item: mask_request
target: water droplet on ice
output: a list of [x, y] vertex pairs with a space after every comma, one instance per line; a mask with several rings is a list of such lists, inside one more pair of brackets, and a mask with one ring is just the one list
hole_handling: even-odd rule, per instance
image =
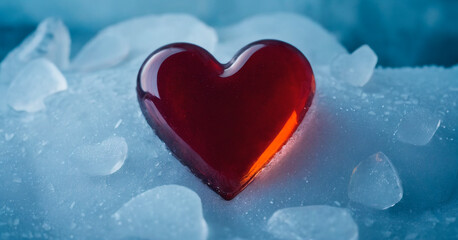
[[403, 189], [399, 177], [395, 168], [389, 159], [381, 152], [379, 152], [362, 161], [355, 167], [351, 176], [348, 191], [348, 195], [351, 200], [369, 207], [382, 210], [392, 207], [402, 199], [403, 195]]

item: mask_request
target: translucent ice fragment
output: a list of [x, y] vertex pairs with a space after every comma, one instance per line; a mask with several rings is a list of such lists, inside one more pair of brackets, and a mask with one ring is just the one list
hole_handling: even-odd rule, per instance
[[181, 239], [202, 240], [207, 238], [207, 224], [203, 217], [201, 201], [198, 195], [191, 190], [185, 187], [174, 185], [166, 185], [151, 189], [135, 197], [126, 203], [117, 211], [112, 216], [115, 222], [118, 236], [146, 239], [167, 240]]
[[108, 175], [113, 173], [119, 170], [122, 166], [127, 157], [128, 147], [127, 143], [123, 137], [111, 137], [99, 143], [94, 145], [88, 145], [82, 146], [76, 149], [73, 153], [71, 158], [73, 163], [77, 166], [78, 169], [90, 175], [99, 176]]
[[419, 107], [412, 110], [405, 115], [401, 121], [395, 133], [396, 136], [399, 141], [415, 145], [424, 145], [428, 144], [441, 124], [441, 120], [438, 116], [426, 109]]
[[192, 16], [181, 14], [168, 14], [166, 15], [151, 15], [132, 19], [108, 27], [101, 31], [98, 37], [104, 39], [112, 35], [122, 36], [126, 41], [131, 51], [131, 58], [139, 55], [145, 57], [153, 51], [162, 46], [174, 42], [187, 42], [196, 44], [212, 52], [217, 42], [217, 36], [215, 30]]
[[364, 86], [371, 78], [378, 59], [377, 55], [374, 52], [368, 45], [363, 45], [351, 54], [341, 54], [337, 56], [334, 60], [331, 65], [331, 71], [335, 78], [340, 79], [349, 83], [355, 86]]
[[222, 29], [218, 32], [220, 37], [220, 42], [216, 51], [216, 56], [220, 62], [226, 62], [230, 60], [239, 49], [252, 42], [262, 39], [275, 39], [287, 42], [299, 49], [308, 59], [312, 66], [319, 65], [329, 65], [332, 59], [336, 57], [338, 54], [347, 53], [344, 47], [337, 41], [335, 37], [313, 21], [303, 16], [292, 14], [279, 13], [275, 14], [261, 15], [246, 19], [239, 23]]
[[312, 205], [312, 206], [288, 208], [278, 210], [269, 218], [267, 225], [267, 231], [279, 239], [302, 239], [331, 240], [335, 239], [350, 240], [354, 240], [358, 239], [358, 228], [347, 209], [322, 205]]
[[403, 190], [400, 179], [395, 168], [387, 156], [380, 152], [377, 153], [362, 161], [354, 168], [349, 184], [348, 193], [349, 198], [353, 201], [375, 209], [383, 210], [392, 207], [402, 199], [403, 195]]
[[45, 108], [44, 99], [49, 96], [57, 92], [63, 91], [67, 89], [67, 82], [65, 78], [59, 70], [53, 63], [46, 59], [42, 58], [30, 61], [17, 75], [11, 83], [6, 94], [7, 104], [17, 111], [21, 111], [34, 112], [39, 111]]
[[26, 38], [20, 45], [10, 52], [0, 64], [0, 83], [10, 83], [27, 62], [39, 58], [45, 58], [52, 62], [62, 70], [68, 66], [71, 42], [68, 30], [61, 20], [53, 18], [47, 18], [40, 23], [35, 31]]
[[99, 34], [85, 45], [71, 63], [71, 67], [74, 69], [85, 71], [95, 70], [103, 68], [107, 68], [116, 65], [126, 58], [129, 53], [130, 48], [128, 44], [125, 39], [121, 35]]

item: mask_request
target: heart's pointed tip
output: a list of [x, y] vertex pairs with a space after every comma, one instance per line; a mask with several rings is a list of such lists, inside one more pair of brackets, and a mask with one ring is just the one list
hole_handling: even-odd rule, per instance
[[235, 198], [238, 194], [239, 193], [231, 194], [218, 193], [224, 200], [229, 201], [230, 201]]
[[[212, 190], [222, 198], [227, 201], [229, 201], [233, 199], [246, 188], [249, 182], [244, 182], [241, 180], [237, 182], [237, 183], [232, 180], [228, 179], [220, 179], [215, 181], [215, 184], [209, 184], [207, 180], [205, 180], [205, 177], [200, 177], [205, 184], [209, 186], [211, 190]], [[196, 176], [200, 176], [200, 174], [195, 174]], [[231, 182], [231, 184], [227, 183]]]
[[232, 200], [237, 196], [244, 190], [247, 185], [246, 183], [245, 185], [231, 191], [223, 191], [216, 189], [212, 188], [212, 190], [216, 193], [222, 198], [227, 201], [231, 201]]

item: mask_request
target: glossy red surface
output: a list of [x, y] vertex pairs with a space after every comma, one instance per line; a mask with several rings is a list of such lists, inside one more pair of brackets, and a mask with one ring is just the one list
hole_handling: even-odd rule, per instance
[[137, 89], [140, 106], [148, 122], [173, 153], [199, 177], [226, 200], [230, 200], [243, 190], [246, 186], [284, 144], [296, 129], [310, 107], [315, 91], [315, 82], [310, 64], [300, 51], [286, 43], [274, 40], [262, 40], [248, 45], [237, 54], [232, 61], [224, 65], [219, 63], [205, 50], [195, 45], [184, 43], [176, 43], [165, 46], [152, 53], [145, 61], [138, 75]]

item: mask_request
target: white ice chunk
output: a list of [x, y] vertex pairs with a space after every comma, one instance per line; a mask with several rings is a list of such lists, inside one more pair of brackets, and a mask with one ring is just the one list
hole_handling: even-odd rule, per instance
[[401, 121], [395, 133], [396, 136], [399, 141], [415, 145], [424, 145], [428, 144], [441, 124], [441, 119], [436, 115], [430, 111], [421, 107], [417, 107], [406, 114]]
[[65, 69], [69, 64], [70, 46], [71, 42], [68, 30], [61, 20], [53, 18], [47, 18], [40, 23], [35, 31], [26, 38], [20, 45], [10, 52], [0, 64], [0, 83], [7, 83], [11, 82], [25, 64], [37, 58], [45, 58], [52, 62], [61, 69]]
[[403, 190], [399, 176], [395, 168], [387, 156], [380, 152], [377, 153], [362, 161], [354, 168], [349, 184], [348, 193], [349, 198], [353, 201], [375, 209], [383, 210], [392, 207], [402, 199], [403, 195]]
[[323, 205], [311, 205], [313, 206], [287, 208], [276, 211], [269, 219], [267, 225], [267, 231], [279, 239], [293, 239], [300, 240], [304, 239], [325, 240], [332, 240], [336, 239], [347, 240], [354, 240], [358, 239], [358, 227], [347, 210], [343, 208], [334, 207]]
[[88, 71], [111, 67], [116, 65], [126, 58], [129, 53], [130, 48], [123, 36], [119, 35], [99, 34], [86, 44], [74, 59], [71, 64], [71, 69], [76, 69], [82, 71]]
[[165, 15], [152, 15], [136, 18], [110, 26], [101, 31], [98, 37], [104, 39], [114, 35], [122, 36], [126, 41], [131, 49], [130, 56], [133, 57], [140, 55], [145, 57], [153, 51], [164, 45], [175, 42], [187, 42], [196, 44], [206, 49], [211, 52], [213, 51], [217, 42], [217, 36], [215, 30], [192, 16], [179, 14], [169, 14]]
[[202, 240], [207, 238], [207, 224], [203, 217], [201, 201], [198, 195], [188, 188], [176, 185], [166, 185], [151, 189], [135, 197], [129, 201], [112, 216], [117, 226], [117, 235], [123, 237], [130, 237], [146, 239], [165, 240], [183, 239], [196, 240]]
[[87, 145], [79, 147], [74, 151], [71, 157], [72, 161], [77, 167], [81, 171], [94, 176], [99, 176], [108, 175], [113, 173], [119, 170], [122, 166], [127, 158], [128, 146], [124, 138], [114, 136], [116, 137], [111, 137], [101, 142], [94, 145]]
[[46, 59], [41, 58], [32, 61], [25, 66], [17, 75], [11, 83], [7, 91], [6, 96], [7, 102], [11, 107], [17, 111], [21, 111], [34, 112], [39, 111], [45, 108], [44, 99], [53, 94], [67, 89], [67, 83], [65, 78], [59, 70], [53, 63]]
[[369, 81], [373, 74], [378, 58], [374, 51], [367, 45], [363, 45], [351, 54], [341, 54], [337, 56], [334, 60], [331, 65], [331, 71], [335, 78], [340, 79], [349, 83], [355, 86], [363, 86]]
[[237, 24], [230, 26], [219, 31], [220, 43], [215, 54], [219, 61], [224, 62], [228, 61], [243, 47], [251, 42], [263, 39], [276, 39], [284, 41], [291, 44], [300, 50], [308, 59], [312, 66], [319, 65], [329, 65], [331, 61], [339, 54], [347, 53], [344, 47], [337, 41], [335, 37], [316, 23], [309, 19], [300, 15], [280, 13], [278, 14], [261, 15], [249, 18]]

